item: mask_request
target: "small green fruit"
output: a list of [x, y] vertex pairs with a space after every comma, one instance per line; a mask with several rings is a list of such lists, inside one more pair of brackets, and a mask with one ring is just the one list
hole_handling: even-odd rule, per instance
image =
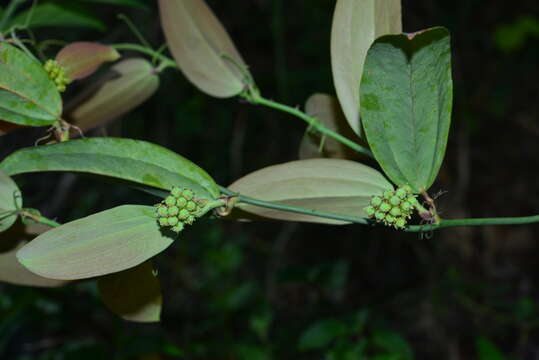
[[401, 203], [400, 206], [403, 211], [408, 211], [412, 209], [412, 204], [410, 202], [406, 201], [405, 201]]
[[391, 211], [389, 210], [393, 207], [389, 204], [390, 203], [384, 202], [380, 205], [379, 210], [382, 212], [386, 212]]
[[375, 218], [380, 221], [384, 219], [385, 218], [385, 214], [383, 212], [379, 211], [375, 213]]
[[182, 191], [182, 195], [186, 200], [190, 200], [193, 199], [194, 195], [194, 194], [191, 190], [187, 189], [185, 189]]
[[403, 218], [397, 218], [395, 222], [395, 227], [398, 228], [404, 228], [406, 224], [406, 220]]
[[367, 216], [372, 217], [374, 215], [376, 211], [374, 207], [372, 206], [367, 206], [364, 210], [367, 215]]
[[395, 195], [396, 196], [391, 197], [389, 200], [390, 204], [394, 206], [398, 206], [399, 205], [401, 201], [399, 197]]
[[169, 217], [168, 219], [168, 223], [170, 226], [174, 226], [178, 224], [179, 221], [177, 217]]
[[391, 209], [390, 214], [395, 217], [397, 217], [401, 215], [402, 215], [402, 213], [400, 209], [396, 207], [395, 207]]
[[403, 185], [405, 186], [400, 187], [409, 194], [412, 194], [413, 192], [412, 188], [408, 185]]
[[190, 201], [186, 203], [185, 209], [186, 209], [190, 211], [193, 211], [197, 209], [197, 204], [195, 202], [191, 201]]
[[172, 227], [172, 229], [171, 230], [177, 233], [181, 232], [184, 228], [184, 224], [180, 222], [176, 226]]
[[401, 188], [398, 188], [395, 193], [395, 195], [399, 197], [400, 199], [404, 199], [408, 194], [408, 193], [405, 189]]
[[169, 206], [173, 206], [176, 205], [176, 198], [172, 196], [167, 196], [165, 199], [165, 204]]
[[182, 189], [176, 186], [174, 186], [171, 191], [171, 195], [177, 198], [179, 198], [180, 197], [182, 193]]
[[179, 213], [180, 209], [176, 206], [170, 206], [172, 207], [168, 208], [168, 215], [171, 216], [175, 216]]
[[159, 218], [159, 221], [158, 219], [160, 226], [167, 226], [169, 225], [168, 220], [168, 218], [166, 218], [162, 217], [164, 218]]
[[385, 223], [386, 221], [389, 225], [390, 224], [394, 223], [396, 219], [391, 215], [389, 214], [385, 216]]
[[185, 224], [186, 223], [190, 225], [193, 224], [194, 220], [195, 222], [195, 217], [192, 215], [191, 215], [185, 220]]
[[382, 201], [382, 200], [379, 196], [375, 196], [371, 199], [370, 203], [373, 207], [377, 207], [381, 205]]
[[392, 196], [393, 198], [394, 192], [390, 190], [386, 190], [385, 192], [384, 190], [383, 197], [387, 200], [389, 200]]
[[157, 212], [158, 216], [162, 217], [166, 217], [168, 214], [168, 208], [165, 206], [161, 205], [157, 208]]
[[180, 210], [180, 211], [178, 215], [178, 217], [180, 220], [184, 220], [186, 219], [190, 216], [190, 212], [188, 211], [189, 210], [184, 209]]
[[181, 209], [185, 208], [185, 205], [186, 207], [188, 201], [184, 198], [183, 197], [179, 197], [177, 200], [176, 205]]

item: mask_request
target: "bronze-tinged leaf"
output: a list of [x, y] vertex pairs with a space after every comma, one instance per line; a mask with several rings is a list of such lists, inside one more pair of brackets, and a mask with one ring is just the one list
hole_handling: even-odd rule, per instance
[[67, 117], [73, 124], [86, 131], [104, 124], [125, 114], [140, 105], [155, 93], [159, 85], [159, 79], [158, 75], [153, 67], [147, 60], [139, 58], [133, 58], [119, 62], [113, 66], [108, 74], [104, 76], [101, 86], [88, 97], [83, 100], [77, 100], [79, 104], [69, 111]]
[[157, 275], [153, 269], [151, 261], [147, 261], [137, 266], [127, 270], [102, 277], [98, 279], [98, 288], [103, 302], [109, 310], [126, 320], [136, 322], [158, 322], [160, 318], [162, 303], [161, 287]]
[[49, 227], [43, 226], [38, 224], [34, 225], [24, 226], [21, 222], [17, 222], [14, 226], [7, 231], [0, 234], [0, 282], [17, 285], [39, 287], [59, 287], [67, 284], [67, 281], [50, 279], [39, 276], [31, 272], [18, 262], [16, 255], [17, 251], [30, 241], [36, 235], [49, 229]]
[[[341, 134], [358, 143], [362, 142], [360, 138], [355, 134], [347, 122], [337, 99], [333, 96], [321, 93], [316, 93], [309, 97], [305, 106], [305, 112], [309, 115], [318, 119], [325, 127]], [[359, 158], [361, 155], [357, 152], [331, 138], [323, 138], [320, 134], [308, 132], [306, 132], [300, 144], [299, 151], [299, 159], [322, 158], [330, 158], [353, 159]]]
[[361, 137], [359, 94], [360, 82], [367, 51], [375, 39], [383, 35], [402, 33], [401, 10], [401, 0], [337, 0], [333, 21], [331, 35], [331, 58], [334, 83], [340, 104], [352, 129]]
[[62, 48], [56, 56], [57, 63], [65, 69], [65, 75], [72, 80], [78, 80], [88, 76], [95, 72], [103, 63], [115, 61], [120, 58], [120, 54], [112, 47], [94, 42], [74, 42]]
[[14, 130], [25, 127], [21, 125], [13, 123], [0, 120], [0, 136], [4, 135]]
[[159, 0], [159, 6], [163, 30], [171, 52], [184, 75], [197, 87], [202, 91], [212, 96], [219, 97], [231, 97], [241, 92], [245, 86], [244, 78], [248, 70], [244, 62], [223, 26], [203, 0]]
[[[267, 201], [277, 202], [283, 204], [351, 216], [366, 217], [363, 208], [367, 206], [372, 195], [381, 194], [385, 190], [393, 190], [392, 186], [378, 171], [367, 166], [353, 161], [337, 159], [309, 159], [289, 162], [264, 168], [247, 175], [230, 185], [229, 189], [244, 195]], [[258, 207], [240, 202], [236, 208], [255, 215], [269, 218], [290, 221], [299, 221], [332, 224], [345, 224], [346, 222], [307, 215]]]

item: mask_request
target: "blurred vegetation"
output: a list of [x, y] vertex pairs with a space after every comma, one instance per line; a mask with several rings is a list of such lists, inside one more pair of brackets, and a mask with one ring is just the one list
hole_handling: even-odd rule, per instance
[[[0, 358], [13, 360], [114, 359], [235, 359], [239, 360], [300, 359], [350, 360], [355, 359], [536, 359], [539, 354], [539, 328], [538, 225], [447, 229], [424, 237], [377, 228], [286, 223], [234, 223], [207, 220], [182, 233], [181, 239], [155, 261], [163, 284], [164, 310], [161, 324], [147, 325], [126, 323], [107, 311], [99, 301], [94, 281], [85, 281], [54, 290], [0, 285]], [[446, 192], [438, 198], [443, 217], [519, 216], [537, 213], [539, 198], [537, 191], [539, 159], [539, 90], [537, 86], [539, 55], [539, 8], [536, 0], [479, 2], [466, 0], [446, 2], [403, 0], [404, 30], [410, 32], [436, 25], [447, 26], [452, 33], [455, 91], [455, 105], [447, 157], [434, 189]], [[222, 100], [210, 98], [193, 88], [180, 73], [169, 69], [161, 77], [161, 86], [155, 97], [125, 117], [93, 133], [147, 140], [166, 146], [198, 163], [223, 185], [261, 167], [295, 159], [305, 127], [300, 121], [272, 110], [255, 108], [236, 99]], [[264, 0], [225, 2], [207, 1], [230, 32], [264, 94], [287, 104], [302, 105], [313, 92], [334, 93], [329, 58], [329, 36], [334, 0], [291, 1]], [[155, 203], [157, 198], [94, 178], [68, 174], [41, 174], [16, 178], [29, 204], [60, 223], [124, 203]], [[116, 6], [91, 0], [73, 2], [72, 6], [85, 6], [86, 26], [41, 28], [32, 33], [37, 39], [84, 40], [111, 43], [137, 40], [116, 14], [126, 13], [155, 47], [164, 42], [154, 1], [146, 0], [143, 7]], [[2, 157], [44, 136], [44, 129], [22, 129], [0, 138]], [[59, 48], [50, 45], [44, 53], [51, 58]]]

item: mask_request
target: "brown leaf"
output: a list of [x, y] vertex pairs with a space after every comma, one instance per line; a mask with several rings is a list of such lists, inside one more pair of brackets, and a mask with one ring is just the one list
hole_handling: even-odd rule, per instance
[[115, 61], [120, 58], [120, 54], [112, 47], [93, 42], [74, 42], [62, 48], [59, 52], [56, 57], [57, 62], [65, 69], [65, 75], [72, 80], [76, 80], [84, 78], [90, 75], [98, 69], [103, 63], [108, 62]]

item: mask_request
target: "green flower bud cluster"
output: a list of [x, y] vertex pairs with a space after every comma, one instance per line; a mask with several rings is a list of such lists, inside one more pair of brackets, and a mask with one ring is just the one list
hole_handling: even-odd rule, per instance
[[407, 220], [411, 217], [413, 210], [418, 202], [411, 187], [405, 184], [394, 191], [388, 190], [384, 192], [382, 196], [373, 196], [370, 201], [370, 205], [363, 209], [368, 216], [378, 222], [382, 222], [387, 226], [392, 226], [398, 229], [402, 229], [407, 225]]
[[56, 60], [49, 59], [45, 63], [43, 67], [46, 72], [56, 85], [59, 92], [63, 92], [66, 90], [66, 86], [72, 81], [65, 74], [65, 70]]
[[195, 198], [192, 190], [175, 186], [172, 189], [170, 195], [165, 198], [162, 202], [156, 205], [156, 215], [159, 225], [163, 227], [172, 227], [171, 230], [178, 233], [183, 230], [185, 224], [191, 225], [196, 220], [196, 213], [200, 210], [201, 205]]

